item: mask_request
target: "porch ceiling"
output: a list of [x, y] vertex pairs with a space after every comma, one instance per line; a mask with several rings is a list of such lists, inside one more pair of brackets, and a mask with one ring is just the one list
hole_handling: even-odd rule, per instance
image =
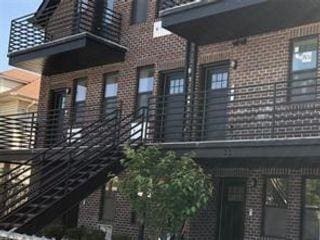
[[194, 152], [198, 158], [207, 164], [212, 167], [284, 167], [297, 168], [307, 166], [319, 166], [320, 160], [320, 138], [297, 138], [293, 139], [266, 140], [230, 141], [215, 141], [197, 142], [171, 143], [159, 144], [164, 150], [173, 150], [180, 154], [184, 154], [190, 152]]

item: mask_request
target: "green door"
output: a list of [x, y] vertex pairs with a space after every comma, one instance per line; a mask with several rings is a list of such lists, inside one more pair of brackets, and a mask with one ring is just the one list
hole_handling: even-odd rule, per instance
[[244, 230], [245, 208], [246, 180], [246, 179], [223, 179], [221, 185], [220, 192], [221, 196], [220, 201], [220, 209], [219, 240], [242, 240], [244, 236]]

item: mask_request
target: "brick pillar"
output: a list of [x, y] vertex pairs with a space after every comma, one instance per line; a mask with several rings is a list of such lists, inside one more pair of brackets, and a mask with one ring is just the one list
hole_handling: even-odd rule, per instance
[[[260, 238], [261, 234], [262, 219], [263, 205], [263, 189], [264, 183], [263, 176], [257, 171], [252, 171], [248, 179], [247, 184], [246, 202], [245, 213], [245, 220], [244, 239], [248, 240], [251, 239], [256, 239]], [[252, 215], [249, 215], [251, 211]]]
[[301, 213], [301, 201], [302, 181], [302, 177], [299, 171], [295, 169], [289, 176], [289, 187], [288, 208], [288, 216], [287, 235], [287, 239], [295, 240], [299, 240], [300, 238]]

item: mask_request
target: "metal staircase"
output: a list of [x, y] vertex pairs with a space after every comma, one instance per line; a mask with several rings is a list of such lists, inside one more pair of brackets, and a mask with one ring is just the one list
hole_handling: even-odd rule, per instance
[[142, 108], [135, 112], [123, 117], [117, 111], [109, 115], [110, 117], [97, 120], [44, 151], [38, 154], [23, 164], [9, 171], [0, 177], [0, 229], [9, 230], [15, 228], [17, 232], [31, 234], [38, 232], [43, 227], [73, 207], [99, 187], [108, 181], [112, 176], [112, 174], [118, 174], [123, 170], [120, 161], [122, 154], [123, 145], [127, 144], [133, 147], [137, 147], [143, 143], [146, 109]]

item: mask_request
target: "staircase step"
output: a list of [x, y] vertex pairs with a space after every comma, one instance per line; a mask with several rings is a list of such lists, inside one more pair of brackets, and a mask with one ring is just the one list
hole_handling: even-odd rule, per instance
[[15, 216], [22, 217], [32, 218], [32, 217], [36, 216], [36, 214], [28, 213], [16, 213]]
[[[66, 190], [66, 188], [64, 187], [55, 187], [54, 189], [59, 191]], [[69, 187], [68, 186], [67, 190], [70, 191], [74, 189], [75, 188]]]
[[0, 229], [9, 229], [18, 228], [23, 224], [18, 224], [16, 223], [14, 224], [6, 222], [1, 222], [0, 225]]
[[63, 196], [59, 196], [53, 195], [55, 196], [49, 195], [46, 195], [42, 196], [42, 198], [49, 199], [55, 199], [55, 200], [63, 198]]
[[88, 175], [86, 174], [92, 175], [96, 173], [95, 171], [79, 171], [78, 173], [82, 175]]
[[32, 208], [44, 208], [48, 207], [48, 205], [42, 204], [31, 204], [27, 206], [30, 206]]
[[78, 182], [81, 183], [86, 182], [86, 179], [85, 179], [79, 178], [81, 179], [70, 179], [70, 183]]

